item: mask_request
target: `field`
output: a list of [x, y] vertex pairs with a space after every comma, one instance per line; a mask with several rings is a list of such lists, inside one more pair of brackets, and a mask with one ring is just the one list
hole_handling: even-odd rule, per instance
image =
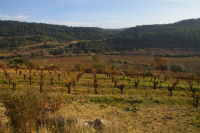
[[[76, 57], [57, 57], [38, 59], [32, 59], [31, 61], [35, 63], [45, 64], [43, 63], [52, 64], [56, 64], [62, 66], [68, 66], [76, 64], [85, 64], [89, 65], [94, 64], [94, 63], [91, 58], [91, 56], [78, 56], [80, 57], [74, 56]], [[105, 60], [109, 61], [110, 60], [114, 60], [115, 62], [113, 63], [118, 63], [119, 61], [121, 65], [122, 63], [122, 62], [126, 61], [132, 65], [150, 65], [152, 62], [154, 58], [153, 56], [143, 56], [125, 55], [98, 55], [97, 57], [101, 62], [101, 60], [105, 61]], [[200, 64], [200, 57], [170, 57], [172, 58], [167, 58], [168, 60], [168, 64], [182, 64], [185, 68], [188, 71], [195, 72], [199, 72]]]
[[[168, 63], [171, 64], [177, 63], [178, 64], [183, 64], [184, 66], [188, 71], [199, 72], [200, 64], [200, 57], [172, 57], [170, 58], [166, 58], [168, 59]], [[140, 56], [124, 55], [125, 56], [121, 55], [112, 55], [114, 56], [108, 55], [104, 55], [99, 57], [103, 59], [108, 59], [121, 60], [128, 61], [133, 64], [151, 64], [154, 58], [153, 56]]]
[[[153, 75], [146, 74], [140, 69], [128, 69], [121, 74], [121, 70], [111, 69], [110, 65], [104, 63], [105, 67], [100, 71], [98, 66], [101, 65], [88, 57], [70, 57], [68, 58], [59, 58], [39, 59], [31, 60], [36, 64], [54, 64], [56, 61], [61, 67], [56, 69], [50, 66], [25, 68], [24, 67], [12, 68], [6, 68], [2, 65], [0, 71], [0, 110], [2, 110], [0, 116], [1, 121], [0, 126], [2, 132], [73, 132], [101, 132], [124, 133], [128, 132], [132, 133], [149, 132], [181, 132], [195, 133], [200, 132], [200, 110], [198, 107], [198, 102], [200, 86], [197, 80], [198, 75], [193, 78], [190, 73], [173, 73], [168, 71], [152, 71]], [[143, 56], [138, 62], [132, 58], [127, 58], [130, 66], [132, 62], [145, 64], [149, 64], [154, 60], [150, 58], [146, 61]], [[124, 60], [125, 58], [101, 57], [103, 59]], [[173, 76], [166, 77], [170, 72]], [[79, 63], [84, 65], [74, 65]], [[187, 63], [189, 59], [184, 61]], [[194, 88], [195, 92], [192, 91]]]

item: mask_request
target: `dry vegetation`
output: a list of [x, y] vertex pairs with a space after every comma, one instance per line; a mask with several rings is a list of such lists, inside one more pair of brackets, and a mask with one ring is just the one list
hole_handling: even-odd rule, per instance
[[[188, 72], [172, 72], [164, 68], [168, 60], [164, 58], [155, 58], [148, 62], [152, 68], [150, 69], [129, 63], [121, 64], [105, 62], [100, 61], [97, 57], [86, 58], [86, 57], [75, 57], [73, 58], [62, 58], [43, 60], [34, 60], [35, 64], [25, 60], [16, 60], [6, 64], [2, 62], [0, 64], [0, 117], [0, 126], [1, 132], [31, 132], [73, 133], [77, 132], [118, 133], [124, 133], [128, 132], [132, 133], [149, 132], [181, 132], [196, 133], [200, 132], [200, 112], [199, 108], [200, 88], [200, 75]], [[54, 65], [48, 65], [48, 63], [52, 64], [57, 61], [60, 66]]]
[[[143, 65], [147, 64], [151, 64], [154, 58], [153, 56], [139, 56], [123, 55], [103, 55], [99, 57], [102, 59], [107, 59], [107, 60], [111, 59], [117, 61], [126, 61], [132, 64]], [[198, 57], [170, 57], [172, 58], [168, 58], [168, 63], [171, 64], [180, 64], [184, 65], [185, 68], [190, 71], [199, 71], [200, 63], [200, 58]]]

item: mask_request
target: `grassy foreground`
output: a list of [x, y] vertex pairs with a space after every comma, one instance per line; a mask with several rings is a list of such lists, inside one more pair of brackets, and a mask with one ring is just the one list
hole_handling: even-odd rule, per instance
[[[95, 94], [93, 77], [94, 75], [90, 73], [82, 73], [79, 79], [74, 84], [70, 85], [70, 93], [68, 85], [69, 81], [76, 78], [79, 72], [71, 72], [69, 73], [61, 71], [51, 72], [43, 71], [44, 77], [43, 75], [42, 92], [41, 89], [41, 72], [36, 70], [31, 70], [31, 84], [30, 81], [30, 74], [29, 70], [22, 70], [8, 69], [7, 70], [11, 79], [10, 83], [3, 70], [0, 70], [0, 108], [1, 112], [0, 117], [0, 126], [1, 132], [38, 132], [42, 133], [57, 132], [77, 133], [88, 132], [101, 132], [124, 133], [128, 132], [132, 133], [149, 132], [181, 132], [196, 133], [200, 132], [200, 109], [192, 106], [193, 98], [186, 81], [180, 80], [176, 88], [173, 92], [173, 96], [169, 96], [169, 92], [166, 86], [170, 85], [171, 79], [154, 88], [150, 77], [141, 80], [137, 88], [134, 86], [135, 78], [117, 76], [117, 79], [119, 79], [120, 83], [124, 83], [125, 87], [122, 95], [119, 88], [115, 86], [111, 79], [104, 74], [96, 74], [98, 81], [97, 94]], [[94, 121], [98, 119], [103, 120], [105, 124], [96, 126]], [[198, 84], [193, 85], [198, 87]]]

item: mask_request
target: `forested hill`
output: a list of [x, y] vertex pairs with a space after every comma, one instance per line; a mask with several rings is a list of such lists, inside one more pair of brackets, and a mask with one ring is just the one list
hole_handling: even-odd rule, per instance
[[111, 40], [113, 45], [117, 45], [123, 47], [123, 45], [130, 48], [142, 48], [146, 47], [161, 48], [176, 48], [187, 49], [200, 50], [200, 19], [189, 19], [191, 20], [186, 20], [174, 23], [175, 24], [155, 25], [150, 25], [138, 26], [131, 28], [128, 29], [119, 33], [116, 39], [118, 40], [116, 43], [116, 40]]
[[89, 49], [94, 52], [97, 47], [99, 52], [99, 50], [108, 51], [120, 51], [137, 49], [150, 48], [158, 48], [171, 49], [192, 50], [199, 51], [200, 49], [200, 19], [189, 19], [191, 20], [186, 20], [178, 22], [172, 24], [154, 25], [148, 25], [138, 26], [126, 29], [116, 34], [114, 38], [101, 41], [95, 41], [84, 43], [80, 43], [76, 46], [79, 48]]
[[80, 40], [78, 39], [86, 40], [90, 40], [104, 38], [106, 35], [105, 31], [103, 29], [99, 28], [91, 27], [92, 28], [86, 27], [70, 27], [62, 25], [56, 25], [40, 23], [32, 23], [13, 21], [0, 21], [0, 36], [16, 36], [35, 35], [45, 35], [50, 37], [55, 38], [59, 40]]
[[140, 35], [146, 33], [152, 34], [159, 33], [176, 33], [174, 32], [180, 33], [182, 31], [187, 32], [184, 34], [196, 32], [200, 32], [200, 19], [191, 19], [189, 20], [185, 20], [171, 24], [149, 25], [136, 26], [136, 27], [129, 28], [121, 32], [119, 35], [123, 37], [128, 36], [130, 37], [134, 35]]
[[[32, 44], [39, 42], [52, 40], [57, 41], [63, 41], [82, 40], [94, 40], [103, 39], [107, 37], [111, 34], [100, 28], [76, 27], [71, 27], [59, 25], [46, 24], [42, 23], [32, 23], [13, 21], [1, 21], [0, 19], [0, 38], [1, 36], [0, 46], [2, 47], [8, 45], [10, 45], [10, 47]], [[1, 39], [2, 37], [5, 39]], [[9, 37], [9, 40], [8, 38], [4, 37]]]
[[39, 23], [31, 23], [12, 21], [0, 21], [0, 48], [15, 47], [26, 45], [31, 45], [39, 42], [50, 41], [68, 42], [74, 40], [93, 40], [85, 43], [78, 43], [75, 47], [76, 49], [96, 51], [95, 49], [107, 51], [118, 50], [116, 51], [125, 50], [129, 50], [141, 48], [164, 48], [171, 49], [196, 50], [200, 50], [200, 19], [191, 19], [189, 20], [185, 20], [171, 24], [155, 25], [146, 25], [123, 29], [119, 29], [113, 30], [97, 28], [77, 27], [71, 27], [58, 25], [54, 25]]

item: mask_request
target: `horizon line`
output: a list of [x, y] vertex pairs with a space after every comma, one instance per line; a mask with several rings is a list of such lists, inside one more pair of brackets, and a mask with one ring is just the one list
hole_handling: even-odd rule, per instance
[[157, 25], [167, 25], [176, 23], [187, 20], [196, 20], [200, 19], [200, 18], [188, 18], [190, 19], [185, 19], [174, 22], [168, 23], [162, 23], [148, 24], [144, 24], [132, 26], [125, 27], [115, 28], [106, 28], [99, 26], [100, 27], [96, 26], [78, 26], [78, 25], [76, 26], [64, 24], [60, 23], [62, 24], [57, 23], [45, 22], [34, 21], [20, 20], [3, 19], [0, 19], [0, 21], [11, 21], [16, 22], [29, 23], [44, 24], [53, 25], [62, 26], [80, 28], [96, 28], [111, 30], [124, 29], [136, 27], [140, 26], [144, 26]]

